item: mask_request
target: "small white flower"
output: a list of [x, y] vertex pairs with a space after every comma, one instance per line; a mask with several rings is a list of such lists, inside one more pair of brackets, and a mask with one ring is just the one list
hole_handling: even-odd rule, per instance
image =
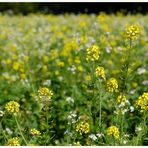
[[5, 129], [8, 134], [10, 135], [14, 132], [9, 128], [7, 128]]
[[1, 109], [0, 112], [0, 117], [3, 117], [4, 113]]
[[141, 83], [144, 85], [148, 85], [148, 80], [145, 80]]
[[74, 99], [70, 97], [67, 97], [66, 100], [68, 103], [74, 103]]
[[95, 135], [99, 138], [103, 136], [103, 134], [102, 133], [98, 133]]
[[91, 134], [90, 136], [89, 134], [89, 138], [95, 141], [96, 139], [97, 141], [97, 138], [95, 134]]
[[48, 86], [52, 85], [51, 84], [51, 80], [45, 80], [43, 83], [43, 85]]
[[134, 112], [134, 107], [132, 106], [130, 106], [130, 112]]
[[127, 144], [127, 141], [125, 140], [123, 140], [123, 144]]
[[135, 131], [138, 132], [142, 131], [142, 128], [140, 127], [136, 127]]
[[130, 91], [130, 94], [134, 94], [136, 91], [136, 89], [134, 89]]
[[60, 76], [57, 78], [61, 81], [63, 81], [63, 77], [61, 76]]
[[146, 69], [141, 67], [142, 68], [138, 68], [137, 71], [137, 73], [140, 75], [145, 73], [146, 71]]

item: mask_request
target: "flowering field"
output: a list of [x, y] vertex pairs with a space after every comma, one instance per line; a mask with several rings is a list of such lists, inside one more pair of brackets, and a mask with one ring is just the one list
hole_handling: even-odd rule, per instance
[[147, 70], [148, 66], [148, 15], [129, 15], [125, 16], [121, 13], [109, 15], [101, 13], [97, 15], [88, 15], [84, 14], [78, 15], [69, 14], [61, 15], [40, 15], [16, 16], [0, 15], [0, 145], [90, 145], [148, 145], [148, 74]]

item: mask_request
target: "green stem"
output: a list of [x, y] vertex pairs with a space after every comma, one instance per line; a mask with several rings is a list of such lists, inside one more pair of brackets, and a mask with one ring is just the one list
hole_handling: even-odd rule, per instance
[[101, 91], [102, 93], [101, 86], [101, 82], [99, 80], [99, 88], [100, 92], [99, 95], [100, 93], [99, 98], [99, 126], [101, 130], [101, 118], [102, 116], [101, 117], [102, 111], [101, 113], [102, 105], [102, 100], [101, 95], [102, 97]]
[[16, 117], [15, 116], [15, 120], [18, 128], [23, 139], [26, 145], [28, 145], [28, 144], [25, 138], [22, 133], [20, 126]]

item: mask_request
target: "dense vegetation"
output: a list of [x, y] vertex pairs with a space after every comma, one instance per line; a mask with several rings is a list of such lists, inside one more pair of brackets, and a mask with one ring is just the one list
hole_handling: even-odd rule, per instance
[[0, 145], [148, 145], [147, 113], [148, 109], [148, 74], [147, 70], [148, 66], [148, 52], [147, 48], [148, 38], [148, 16], [139, 14], [125, 16], [120, 12], [115, 15], [108, 15], [102, 12], [98, 15], [89, 15], [85, 14], [75, 15], [39, 15], [17, 16], [0, 15], [0, 106]]

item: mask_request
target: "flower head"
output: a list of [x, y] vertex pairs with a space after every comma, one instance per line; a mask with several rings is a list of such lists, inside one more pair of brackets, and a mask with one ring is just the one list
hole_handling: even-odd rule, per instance
[[95, 45], [91, 46], [91, 47], [87, 49], [87, 55], [86, 60], [89, 61], [95, 61], [99, 59], [100, 54], [100, 50], [98, 46], [96, 45]]
[[127, 39], [132, 39], [133, 40], [137, 39], [137, 37], [140, 32], [140, 27], [137, 25], [133, 25], [126, 28], [126, 35]]
[[84, 132], [85, 134], [89, 132], [90, 128], [89, 129], [89, 124], [87, 123], [81, 122], [77, 124], [76, 127], [76, 131], [80, 133], [82, 135]]
[[19, 140], [18, 137], [14, 137], [14, 138], [9, 139], [7, 145], [10, 146], [20, 146]]
[[125, 104], [127, 100], [125, 96], [123, 95], [119, 95], [117, 98], [117, 102], [120, 103], [121, 103]]
[[104, 79], [105, 80], [106, 80], [105, 71], [103, 67], [99, 67], [99, 65], [96, 69], [96, 74], [97, 78], [98, 76]]
[[37, 136], [41, 135], [41, 132], [34, 128], [33, 127], [30, 131], [30, 132], [33, 136]]
[[45, 101], [50, 101], [52, 96], [53, 96], [53, 92], [47, 88], [45, 87], [43, 87], [39, 89], [38, 91], [39, 99], [40, 97], [41, 101], [45, 102], [43, 101], [47, 102]]
[[112, 136], [116, 138], [119, 138], [119, 135], [120, 133], [117, 127], [115, 126], [110, 126], [107, 130], [107, 134], [108, 136]]
[[20, 104], [14, 101], [11, 101], [7, 103], [5, 107], [6, 111], [16, 116], [19, 112], [20, 110]]
[[118, 88], [118, 83], [116, 79], [114, 78], [110, 78], [107, 83], [107, 88], [109, 92], [115, 92], [113, 91], [117, 92]]
[[139, 96], [139, 97], [136, 103], [137, 107], [140, 107], [142, 113], [144, 110], [148, 110], [148, 92], [144, 92], [143, 95]]

